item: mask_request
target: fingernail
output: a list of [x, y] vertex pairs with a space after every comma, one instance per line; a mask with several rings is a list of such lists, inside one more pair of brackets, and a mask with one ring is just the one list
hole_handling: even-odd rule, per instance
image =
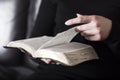
[[66, 20], [65, 25], [70, 25], [70, 23], [71, 22], [67, 21]]
[[76, 13], [77, 17], [79, 16], [78, 12], [77, 15]]
[[78, 13], [76, 14], [78, 18], [79, 17], [82, 16]]
[[75, 30], [76, 32], [80, 32], [78, 28], [76, 26]]

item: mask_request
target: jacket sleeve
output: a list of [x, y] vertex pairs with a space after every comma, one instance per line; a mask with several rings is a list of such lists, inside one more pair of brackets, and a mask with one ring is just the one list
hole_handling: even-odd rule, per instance
[[112, 23], [112, 27], [109, 37], [104, 41], [106, 45], [107, 44], [112, 51], [114, 54], [115, 52], [115, 56], [116, 54], [120, 56], [120, 22], [118, 21], [114, 21], [113, 19]]

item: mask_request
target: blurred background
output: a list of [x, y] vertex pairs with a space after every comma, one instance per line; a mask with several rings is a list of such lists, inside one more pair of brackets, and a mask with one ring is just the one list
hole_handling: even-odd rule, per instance
[[22, 53], [20, 51], [12, 49], [6, 49], [2, 47], [4, 46], [9, 42], [13, 40], [24, 39], [24, 38], [28, 38], [32, 29], [34, 25], [35, 20], [37, 15], [41, 0], [0, 0], [0, 64], [16, 64], [22, 61], [21, 60], [22, 55], [18, 53]]

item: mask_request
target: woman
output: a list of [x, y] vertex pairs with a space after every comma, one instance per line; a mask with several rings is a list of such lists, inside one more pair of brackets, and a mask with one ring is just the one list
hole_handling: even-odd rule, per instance
[[[59, 80], [85, 80], [104, 79], [111, 79], [118, 78], [119, 74], [115, 73], [120, 70], [119, 69], [119, 60], [120, 54], [119, 56], [120, 49], [119, 51], [120, 45], [120, 37], [116, 36], [120, 33], [120, 23], [119, 25], [120, 19], [119, 15], [120, 13], [120, 1], [118, 0], [68, 0], [42, 0], [42, 1], [35, 27], [31, 36], [32, 37], [42, 36], [44, 35], [53, 36], [60, 32], [61, 32], [68, 29], [72, 27], [78, 27], [75, 29], [81, 33], [72, 40], [79, 42], [92, 45], [98, 54], [100, 58], [99, 60], [95, 60], [89, 61], [83, 63], [72, 67], [54, 64], [50, 64], [51, 60], [47, 59], [42, 59], [38, 61], [40, 65], [39, 66], [36, 73], [35, 73], [28, 78], [28, 80], [34, 80], [32, 79], [43, 80], [41, 79], [48, 80], [54, 79]], [[77, 13], [77, 18], [76, 16]]]

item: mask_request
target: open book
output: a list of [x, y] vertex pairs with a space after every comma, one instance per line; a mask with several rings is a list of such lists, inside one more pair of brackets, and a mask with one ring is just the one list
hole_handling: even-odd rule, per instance
[[69, 29], [56, 35], [55, 37], [51, 37], [45, 36], [33, 38], [26, 39], [14, 41], [9, 42], [6, 47], [9, 47], [21, 49], [21, 51], [24, 51], [30, 54], [32, 57], [37, 58], [49, 58], [53, 60], [58, 61], [62, 64], [70, 66], [73, 66], [81, 63], [85, 61], [96, 59], [98, 59], [98, 57], [95, 51], [92, 46], [76, 42], [70, 42], [78, 32], [77, 33], [74, 29], [76, 28], [72, 28], [70, 29]]

